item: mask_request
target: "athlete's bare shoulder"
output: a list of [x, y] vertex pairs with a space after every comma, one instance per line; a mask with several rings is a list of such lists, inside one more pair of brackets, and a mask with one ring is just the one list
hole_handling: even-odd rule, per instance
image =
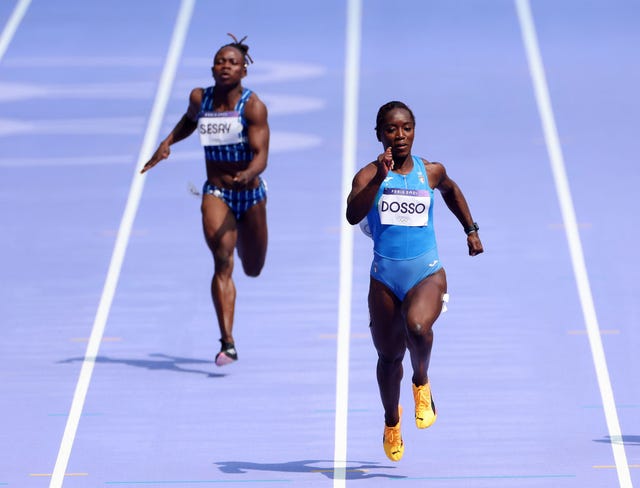
[[424, 158], [421, 158], [425, 167], [429, 179], [429, 183], [432, 188], [437, 188], [447, 177], [446, 170], [443, 164], [439, 162], [435, 161], [429, 161]]
[[187, 112], [187, 116], [191, 121], [196, 121], [199, 112], [201, 107], [204, 94], [204, 88], [198, 87], [191, 90], [189, 98], [189, 104]]
[[196, 87], [191, 90], [189, 98], [190, 102], [191, 103], [195, 103], [193, 102], [200, 104], [202, 101], [204, 94], [204, 88], [200, 87]]
[[256, 93], [252, 91], [251, 95], [247, 101], [245, 108], [245, 116], [250, 120], [266, 120], [267, 116], [267, 108], [265, 104]]

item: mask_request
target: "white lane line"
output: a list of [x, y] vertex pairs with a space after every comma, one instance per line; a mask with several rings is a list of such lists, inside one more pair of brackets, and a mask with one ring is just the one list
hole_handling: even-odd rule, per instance
[[159, 132], [170, 94], [195, 4], [195, 0], [183, 0], [176, 22], [167, 57], [143, 142], [139, 155], [124, 213], [121, 221], [104, 287], [85, 354], [66, 425], [49, 487], [54, 488], [62, 487], [63, 482], [90, 381], [116, 288], [133, 224], [144, 186], [145, 176], [139, 174], [140, 169], [152, 153], [157, 143]]
[[1, 62], [7, 50], [9, 45], [15, 34], [32, 0], [19, 0], [12, 13], [0, 36], [0, 62]]
[[336, 385], [336, 402], [334, 462], [334, 488], [346, 487], [347, 441], [347, 430], [349, 383], [349, 347], [352, 286], [353, 248], [353, 228], [346, 220], [346, 200], [349, 193], [356, 165], [357, 145], [357, 123], [359, 87], [359, 75], [362, 5], [360, 0], [349, 0], [347, 6], [346, 52], [344, 97], [343, 130], [342, 201], [340, 219], [340, 269], [337, 344]]
[[[603, 405], [609, 434], [613, 441], [622, 439], [621, 432], [605, 355], [590, 286], [569, 185], [551, 103], [543, 64], [531, 11], [528, 0], [516, 0], [516, 6], [537, 102], [562, 214], [580, 300]], [[611, 442], [620, 485], [625, 488], [632, 487], [630, 473], [623, 443]]]

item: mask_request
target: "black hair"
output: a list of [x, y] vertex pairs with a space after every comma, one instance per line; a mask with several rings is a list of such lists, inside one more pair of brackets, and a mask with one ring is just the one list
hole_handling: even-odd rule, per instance
[[224, 45], [217, 51], [216, 55], [223, 49], [227, 47], [232, 47], [236, 49], [243, 55], [244, 59], [245, 65], [252, 64], [253, 62], [252, 58], [248, 53], [250, 47], [242, 42], [248, 37], [246, 36], [239, 40], [231, 33], [226, 33], [235, 41]]
[[375, 129], [377, 134], [384, 121], [384, 118], [388, 112], [394, 109], [404, 109], [409, 113], [412, 120], [414, 124], [416, 123], [414, 114], [411, 110], [405, 103], [398, 101], [390, 101], [380, 107], [376, 119], [376, 125]]

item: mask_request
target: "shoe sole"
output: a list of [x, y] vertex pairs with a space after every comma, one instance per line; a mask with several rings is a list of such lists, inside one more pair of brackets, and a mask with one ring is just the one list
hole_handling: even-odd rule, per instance
[[215, 360], [215, 364], [218, 366], [222, 366], [230, 364], [236, 361], [237, 360], [230, 357], [223, 353], [219, 353], [216, 357]]
[[437, 415], [438, 414], [434, 415], [430, 422], [428, 422], [428, 423], [423, 420], [416, 417], [415, 421], [417, 428], [421, 429], [425, 429], [433, 425], [437, 419]]

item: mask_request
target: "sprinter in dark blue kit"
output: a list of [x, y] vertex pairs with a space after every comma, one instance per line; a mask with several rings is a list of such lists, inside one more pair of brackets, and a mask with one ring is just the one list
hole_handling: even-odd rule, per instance
[[442, 164], [429, 162], [411, 154], [416, 121], [411, 110], [402, 102], [392, 101], [379, 108], [376, 123], [376, 135], [385, 150], [377, 159], [364, 167], [355, 175], [347, 203], [346, 217], [350, 224], [359, 224], [373, 240], [373, 261], [371, 265], [369, 295], [370, 328], [374, 345], [378, 354], [377, 379], [384, 411], [385, 425], [383, 436], [383, 447], [388, 459], [399, 461], [404, 452], [400, 421], [402, 411], [399, 404], [404, 355], [408, 348], [413, 371], [412, 388], [415, 404], [414, 418], [417, 428], [427, 428], [435, 422], [437, 415], [428, 377], [428, 369], [433, 341], [433, 325], [440, 314], [447, 297], [446, 275], [439, 258], [433, 224], [434, 189], [438, 189], [448, 207], [461, 223], [466, 234], [469, 254], [474, 256], [484, 252], [478, 233], [479, 226], [474, 222], [462, 191], [447, 174]]
[[184, 139], [197, 130], [205, 155], [207, 178], [203, 186], [201, 211], [205, 239], [213, 255], [214, 271], [211, 286], [211, 292], [221, 335], [221, 348], [214, 360], [220, 366], [236, 361], [238, 357], [232, 332], [233, 328], [236, 291], [232, 276], [236, 248], [245, 273], [249, 276], [257, 277], [265, 264], [268, 236], [266, 213], [266, 184], [260, 175], [266, 170], [270, 135], [266, 106], [254, 92], [242, 86], [242, 80], [247, 74], [247, 67], [252, 60], [248, 53], [249, 47], [230, 34], [234, 42], [222, 46], [215, 54], [211, 70], [216, 85], [205, 88], [194, 88], [190, 93], [188, 109], [172, 131], [161, 143], [141, 172], [147, 171], [170, 154], [170, 145]]

